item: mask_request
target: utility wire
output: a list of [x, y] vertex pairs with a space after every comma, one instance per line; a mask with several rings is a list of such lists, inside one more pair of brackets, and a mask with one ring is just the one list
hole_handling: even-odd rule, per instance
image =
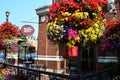
[[31, 23], [38, 24], [38, 22], [34, 22], [26, 21], [22, 21], [20, 22], [27, 23]]
[[25, 21], [21, 21], [21, 22], [26, 23], [31, 23], [38, 24], [38, 22], [34, 22], [30, 21], [33, 20], [37, 18], [38, 17], [34, 17], [34, 18], [29, 19]]
[[37, 18], [39, 17], [35, 17], [33, 18], [26, 20], [29, 21]]

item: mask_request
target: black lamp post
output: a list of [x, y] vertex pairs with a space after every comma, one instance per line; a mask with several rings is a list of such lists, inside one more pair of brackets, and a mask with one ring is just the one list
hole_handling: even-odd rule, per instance
[[23, 46], [25, 48], [25, 52], [24, 57], [26, 61], [26, 59], [27, 49], [28, 45], [26, 42]]
[[8, 18], [10, 14], [10, 12], [8, 11], [5, 12], [6, 16], [6, 22], [8, 22]]
[[[25, 42], [25, 40], [21, 39], [19, 39], [18, 42], [18, 66], [20, 62], [20, 44], [23, 42]], [[17, 68], [17, 74], [19, 78], [19, 68]]]
[[[6, 16], [6, 22], [8, 22], [8, 18], [10, 14], [10, 12], [8, 11], [5, 12]], [[5, 50], [5, 59], [6, 61], [7, 50], [7, 46], [9, 45], [6, 45]]]
[[25, 42], [25, 40], [21, 39], [19, 39], [18, 42], [18, 65], [20, 62], [20, 44], [23, 42]]

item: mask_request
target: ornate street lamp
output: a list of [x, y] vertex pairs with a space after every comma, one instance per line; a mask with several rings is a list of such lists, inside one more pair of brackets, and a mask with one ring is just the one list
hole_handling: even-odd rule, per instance
[[[10, 12], [8, 11], [5, 12], [6, 16], [6, 20], [8, 23], [8, 18], [10, 14]], [[7, 49], [8, 44], [5, 48], [5, 61], [6, 61]]]
[[10, 14], [10, 12], [8, 11], [5, 12], [6, 16], [6, 20], [8, 23], [8, 18]]

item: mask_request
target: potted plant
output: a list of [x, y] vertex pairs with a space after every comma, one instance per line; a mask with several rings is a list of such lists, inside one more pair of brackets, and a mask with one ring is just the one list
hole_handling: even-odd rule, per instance
[[90, 49], [91, 45], [98, 43], [103, 35], [105, 30], [105, 24], [106, 22], [103, 17], [104, 13], [103, 9], [106, 4], [107, 6], [107, 0], [101, 1], [102, 0], [95, 1], [97, 0], [80, 0], [76, 2], [75, 0], [71, 0], [67, 1], [68, 0], [64, 0], [60, 3], [54, 3], [51, 5], [48, 13], [50, 17], [50, 19], [47, 25], [47, 34], [49, 39], [53, 42], [57, 42], [61, 44], [63, 42], [67, 45], [69, 49], [67, 50], [70, 50], [76, 46], [78, 46], [78, 43], [81, 43], [84, 48]]

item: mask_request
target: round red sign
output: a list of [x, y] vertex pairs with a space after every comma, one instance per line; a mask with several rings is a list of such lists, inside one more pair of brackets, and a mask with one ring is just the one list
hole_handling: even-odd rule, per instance
[[34, 28], [30, 25], [24, 25], [23, 27], [22, 25], [21, 31], [25, 36], [29, 36], [33, 34], [34, 32]]

